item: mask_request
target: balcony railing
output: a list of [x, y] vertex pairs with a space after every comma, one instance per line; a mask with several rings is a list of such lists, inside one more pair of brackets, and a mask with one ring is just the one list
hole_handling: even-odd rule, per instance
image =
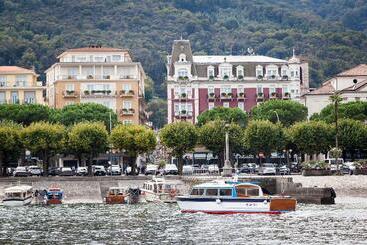
[[283, 100], [287, 100], [290, 99], [290, 93], [286, 93], [288, 92], [284, 93], [283, 98], [282, 96]]
[[257, 93], [257, 101], [263, 101], [264, 99], [264, 94], [262, 93]]
[[238, 99], [245, 99], [246, 98], [246, 94], [243, 92], [239, 92], [237, 95]]
[[224, 99], [232, 99], [233, 98], [233, 94], [231, 93], [227, 93], [223, 92], [222, 94], [221, 92], [221, 97], [222, 101]]
[[36, 104], [36, 99], [34, 98], [26, 98], [25, 100], [24, 98], [23, 104]]
[[112, 80], [131, 79], [136, 79], [137, 77], [138, 76], [130, 75], [111, 75], [91, 74], [87, 75], [84, 74], [80, 75], [61, 75], [57, 76], [57, 79], [60, 80]]
[[182, 110], [180, 111], [175, 111], [174, 115], [176, 116], [174, 117], [191, 117], [193, 116], [193, 112], [191, 111]]
[[111, 90], [84, 90], [82, 94], [82, 97], [112, 97], [116, 95], [116, 92]]
[[65, 90], [64, 92], [63, 90], [63, 95], [64, 97], [75, 98], [79, 95], [78, 94], [76, 91], [72, 90]]
[[134, 90], [121, 90], [119, 93], [120, 97], [133, 97], [135, 94]]
[[271, 98], [269, 99], [277, 99], [278, 98], [278, 94], [276, 92], [272, 92], [269, 97]]
[[120, 114], [123, 115], [134, 115], [135, 111], [133, 108], [124, 108], [120, 110]]

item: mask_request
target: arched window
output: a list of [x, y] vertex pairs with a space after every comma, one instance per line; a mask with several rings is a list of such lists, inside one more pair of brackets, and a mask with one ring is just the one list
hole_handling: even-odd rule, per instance
[[236, 74], [238, 78], [243, 78], [244, 76], [244, 70], [243, 66], [239, 65], [238, 67], [237, 65], [236, 72], [238, 74]]
[[261, 76], [262, 78], [263, 74], [263, 67], [261, 65], [257, 65], [259, 66], [256, 66], [256, 77], [257, 77]]
[[182, 53], [179, 55], [179, 62], [186, 62], [186, 55]]
[[207, 69], [207, 76], [210, 78], [214, 78], [215, 74], [214, 71], [214, 67], [213, 66], [209, 66]]

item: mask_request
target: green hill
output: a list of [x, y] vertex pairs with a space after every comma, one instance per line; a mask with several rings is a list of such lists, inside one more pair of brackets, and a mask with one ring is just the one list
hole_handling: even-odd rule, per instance
[[367, 63], [367, 2], [363, 0], [356, 1], [340, 0], [304, 0], [300, 1], [288, 0], [255, 0], [251, 1], [233, 0], [179, 0], [169, 1], [147, 0], [106, 0], [102, 1], [92, 0], [0, 0], [0, 65], [10, 65], [35, 66], [40, 74], [55, 61], [57, 54], [68, 48], [84, 46], [98, 43], [107, 46], [131, 48], [136, 59], [141, 61], [146, 71], [155, 81], [156, 94], [164, 98], [165, 56], [170, 51], [173, 40], [181, 36], [191, 40], [194, 52], [206, 54], [243, 54], [250, 46], [259, 54], [283, 58], [290, 57], [293, 46], [303, 56], [309, 59], [311, 67], [312, 86], [316, 86], [325, 79], [347, 68], [360, 63]]

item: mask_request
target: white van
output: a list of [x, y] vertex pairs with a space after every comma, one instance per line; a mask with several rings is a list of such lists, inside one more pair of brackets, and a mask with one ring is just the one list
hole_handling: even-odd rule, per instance
[[337, 163], [338, 161], [339, 169], [340, 170], [341, 170], [344, 163], [344, 162], [343, 158], [338, 158], [338, 160], [337, 162], [335, 158], [327, 158], [329, 159], [325, 159], [325, 164], [326, 162], [329, 166], [331, 171], [337, 171], [338, 167], [337, 169]]

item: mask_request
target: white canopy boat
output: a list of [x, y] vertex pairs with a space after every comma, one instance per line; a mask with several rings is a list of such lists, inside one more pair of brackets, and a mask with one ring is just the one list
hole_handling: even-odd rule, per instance
[[180, 185], [176, 182], [172, 181], [168, 181], [163, 178], [159, 178], [153, 177], [153, 179], [144, 183], [142, 188], [141, 191], [142, 195], [144, 196], [146, 201], [151, 202], [177, 203], [176, 198], [176, 197], [179, 191], [178, 186]]
[[182, 212], [187, 212], [191, 213], [200, 212], [214, 214], [252, 213], [278, 214], [290, 211], [294, 211], [297, 203], [295, 199], [287, 196], [272, 196], [264, 195], [260, 186], [252, 183], [246, 183], [226, 181], [217, 181], [195, 185], [192, 189], [190, 194], [185, 196], [177, 196], [177, 202]]
[[6, 206], [22, 206], [30, 204], [32, 200], [33, 195], [32, 186], [24, 185], [20, 185], [18, 186], [13, 186], [5, 189], [5, 197], [3, 200], [3, 205]]

